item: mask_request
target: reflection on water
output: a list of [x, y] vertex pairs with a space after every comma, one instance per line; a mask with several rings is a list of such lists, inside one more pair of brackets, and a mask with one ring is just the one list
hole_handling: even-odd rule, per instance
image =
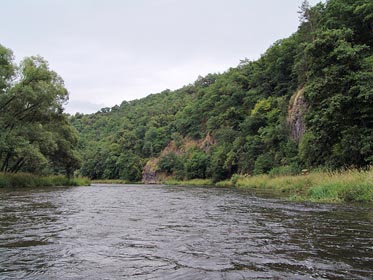
[[0, 279], [113, 279], [316, 279], [371, 279], [373, 272], [373, 208], [366, 206], [346, 206], [291, 203], [272, 199], [258, 198], [236, 190], [204, 188], [150, 186], [140, 185], [114, 186], [97, 185], [90, 187], [0, 190]]

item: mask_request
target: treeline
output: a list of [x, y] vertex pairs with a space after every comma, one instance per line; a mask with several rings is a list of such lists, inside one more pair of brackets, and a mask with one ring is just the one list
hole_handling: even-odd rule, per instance
[[[76, 149], [78, 141], [78, 134], [69, 122], [67, 115], [63, 113], [63, 105], [68, 101], [68, 93], [64, 86], [64, 82], [55, 72], [50, 70], [46, 61], [40, 57], [32, 57], [26, 58], [18, 65], [14, 64], [13, 52], [0, 44], [0, 173], [14, 173], [23, 172], [41, 175], [58, 174], [64, 174], [68, 177], [72, 176], [75, 170], [80, 167], [80, 157]], [[3, 178], [16, 178], [4, 176]]]
[[[369, 0], [330, 0], [312, 7], [305, 0], [300, 7], [300, 27], [291, 37], [276, 42], [256, 61], [243, 60], [238, 66], [220, 74], [210, 74], [176, 91], [165, 91], [136, 101], [126, 102], [112, 108], [105, 108], [95, 114], [87, 115], [77, 114], [70, 120], [81, 134], [79, 147], [83, 155], [83, 162], [80, 173], [93, 179], [105, 178], [137, 181], [141, 179], [145, 165], [156, 171], [175, 176], [181, 179], [210, 178], [216, 181], [229, 178], [234, 174], [294, 174], [305, 168], [325, 168], [336, 169], [350, 167], [363, 168], [373, 164], [373, 2]], [[201, 145], [207, 138], [211, 139], [207, 148]]]

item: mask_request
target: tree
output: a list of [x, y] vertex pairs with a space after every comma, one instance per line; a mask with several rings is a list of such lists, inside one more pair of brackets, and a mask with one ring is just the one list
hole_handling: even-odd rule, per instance
[[33, 57], [25, 58], [17, 68], [13, 63], [13, 57], [10, 50], [0, 46], [0, 156], [0, 171], [13, 173], [21, 171], [36, 173], [48, 173], [62, 171], [69, 177], [80, 165], [79, 156], [76, 150], [77, 136], [75, 131], [68, 122], [67, 116], [63, 114], [63, 106], [68, 99], [68, 93], [64, 86], [62, 78], [49, 69], [48, 63], [41, 57]]
[[201, 178], [205, 178], [206, 176], [206, 172], [209, 165], [209, 159], [207, 155], [202, 151], [198, 149], [194, 149], [190, 151], [190, 154], [185, 163], [185, 171], [187, 179]]
[[[351, 140], [346, 139], [351, 133], [351, 128], [355, 127], [354, 131], [362, 135], [367, 135], [372, 132], [373, 116], [372, 107], [368, 103], [373, 101], [373, 94], [371, 90], [373, 85], [372, 78], [372, 65], [369, 61], [369, 48], [365, 45], [358, 45], [353, 42], [353, 30], [344, 28], [323, 31], [319, 32], [315, 41], [309, 45], [306, 51], [311, 56], [309, 74], [310, 80], [306, 86], [304, 95], [309, 108], [306, 117], [306, 125], [310, 134], [314, 135], [312, 142], [306, 139], [302, 146], [304, 150], [313, 148], [320, 153], [309, 153], [310, 158], [317, 157], [313, 160], [307, 161], [316, 164], [326, 164], [332, 167], [337, 167], [353, 165], [362, 166], [369, 164], [366, 157], [357, 154], [363, 138], [358, 137], [354, 143], [356, 147], [354, 157], [350, 151], [351, 157], [341, 156], [332, 156], [337, 153], [345, 153], [349, 148], [344, 145], [351, 145]], [[307, 144], [312, 147], [306, 148]]]
[[11, 80], [14, 78], [15, 70], [15, 66], [13, 62], [13, 55], [11, 50], [6, 48], [0, 44], [0, 110], [4, 109], [2, 108], [7, 104], [7, 100], [2, 100], [6, 90], [10, 85]]
[[[329, 0], [311, 7], [307, 1], [303, 1], [300, 7], [300, 26], [292, 36], [277, 41], [256, 61], [243, 60], [239, 65], [220, 74], [211, 74], [199, 78], [193, 83], [174, 91], [167, 90], [136, 101], [123, 102], [121, 106], [90, 115], [73, 117], [73, 123], [81, 133], [81, 149], [85, 159], [82, 170], [93, 176], [119, 176], [119, 165], [126, 172], [141, 169], [149, 158], [159, 158], [158, 168], [179, 178], [207, 176], [217, 180], [227, 179], [234, 173], [255, 173], [270, 172], [274, 174], [295, 172], [304, 166], [337, 168], [351, 166], [365, 168], [373, 163], [372, 129], [373, 125], [373, 40], [373, 2], [369, 0]], [[302, 107], [298, 114], [305, 132], [301, 141], [294, 141], [289, 125], [290, 105], [296, 93], [302, 93]], [[170, 154], [170, 141], [176, 141], [177, 151], [174, 155]], [[115, 152], [110, 149], [112, 144], [117, 144], [122, 148]], [[213, 138], [205, 149], [203, 144], [206, 138]], [[196, 151], [184, 143], [192, 143], [199, 147]]]

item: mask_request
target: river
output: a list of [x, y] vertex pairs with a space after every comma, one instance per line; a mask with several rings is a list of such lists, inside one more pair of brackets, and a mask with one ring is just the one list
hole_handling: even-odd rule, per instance
[[0, 279], [215, 279], [372, 279], [373, 271], [373, 206], [332, 205], [288, 202], [276, 199], [258, 197], [247, 192], [231, 189], [188, 187], [175, 187], [152, 185], [94, 185], [89, 187], [64, 187], [29, 189], [0, 189]]

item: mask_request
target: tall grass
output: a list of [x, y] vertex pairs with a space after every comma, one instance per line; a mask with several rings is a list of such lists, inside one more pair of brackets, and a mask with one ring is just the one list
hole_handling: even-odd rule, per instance
[[251, 176], [234, 176], [228, 181], [219, 182], [217, 186], [234, 186], [238, 188], [247, 189], [269, 190], [276, 194], [281, 194], [286, 196], [290, 199], [297, 200], [305, 200], [317, 202], [364, 202], [373, 203], [373, 169], [366, 171], [350, 170], [339, 172], [325, 172], [319, 171], [304, 175], [292, 176], [278, 176], [276, 177], [267, 175]]
[[95, 179], [97, 180], [92, 180], [91, 183], [94, 184], [124, 184], [128, 183], [124, 180], [118, 179]]
[[8, 173], [0, 173], [0, 187], [29, 187], [52, 186], [77, 186], [90, 185], [89, 179], [85, 178], [70, 178], [70, 179], [66, 177], [61, 175], [57, 176], [39, 176], [31, 174], [25, 173], [10, 174]]
[[170, 178], [166, 180], [163, 183], [167, 185], [174, 185], [193, 186], [212, 186], [213, 184], [212, 180], [208, 179], [200, 179], [182, 180], [178, 180]]

